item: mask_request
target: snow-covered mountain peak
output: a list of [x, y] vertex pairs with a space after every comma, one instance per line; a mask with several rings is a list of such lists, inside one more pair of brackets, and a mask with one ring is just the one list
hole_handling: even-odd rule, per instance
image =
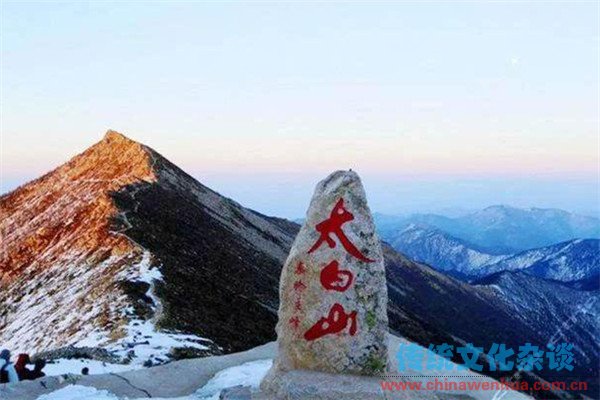
[[[248, 319], [274, 320], [276, 304], [267, 299], [276, 298], [276, 286], [272, 285], [297, 229], [292, 224], [251, 211], [207, 188], [153, 150], [115, 131], [108, 131], [102, 140], [49, 173], [0, 197], [0, 228], [3, 250], [0, 256], [0, 342], [15, 352], [35, 353], [71, 345], [79, 346], [98, 345], [106, 349], [126, 349], [115, 355], [129, 357], [130, 351], [147, 360], [166, 359], [165, 355], [178, 344], [188, 356], [220, 351], [219, 346], [226, 350], [247, 348], [273, 338], [270, 327], [260, 327], [252, 337], [237, 329], [239, 322]], [[216, 321], [223, 319], [232, 306], [240, 309], [238, 320], [218, 327]], [[255, 270], [260, 270], [267, 277], [265, 283], [257, 284]]]

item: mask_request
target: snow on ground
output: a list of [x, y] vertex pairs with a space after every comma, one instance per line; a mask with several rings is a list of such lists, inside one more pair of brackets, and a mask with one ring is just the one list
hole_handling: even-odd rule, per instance
[[[462, 382], [469, 382], [475, 379], [492, 383], [493, 379], [476, 373], [466, 368], [462, 365], [457, 365], [435, 353], [403, 338], [396, 338], [391, 336], [390, 351], [398, 350], [399, 355], [403, 347], [409, 348], [415, 346], [423, 351], [421, 361], [423, 366], [410, 364], [410, 366], [400, 368], [398, 364], [402, 360], [395, 358], [391, 359], [391, 368], [402, 375], [411, 376], [411, 380], [425, 382], [429, 380], [431, 375], [453, 375], [451, 381]], [[272, 365], [272, 359], [260, 359], [231, 367], [218, 372], [199, 389], [194, 394], [170, 400], [217, 400], [222, 390], [240, 385], [257, 388], [269, 369]], [[39, 397], [36, 400], [118, 400], [117, 396], [109, 392], [81, 386], [69, 386]], [[490, 392], [473, 391], [455, 392], [456, 396], [468, 394], [474, 398], [482, 400], [490, 398]], [[530, 398], [523, 393], [508, 391], [501, 391], [498, 398], [513, 399], [525, 399]], [[440, 395], [446, 392], [436, 392]], [[132, 400], [143, 400], [141, 399], [128, 399]]]
[[[160, 269], [153, 265], [150, 252], [145, 251], [141, 257], [124, 260], [114, 256], [92, 269], [82, 264], [64, 265], [59, 263], [53, 266], [55, 274], [50, 273], [52, 269], [43, 273], [40, 278], [27, 284], [35, 286], [40, 282], [59, 288], [53, 296], [44, 290], [37, 294], [29, 285], [21, 291], [27, 293], [19, 303], [7, 301], [8, 306], [17, 308], [0, 334], [3, 347], [11, 349], [15, 355], [21, 353], [34, 354], [38, 352], [52, 350], [69, 345], [77, 347], [101, 347], [114, 354], [124, 364], [104, 364], [98, 361], [61, 359], [55, 364], [48, 363], [45, 371], [47, 375], [80, 374], [83, 367], [87, 366], [92, 374], [123, 371], [143, 368], [145, 363], [156, 365], [169, 361], [171, 349], [185, 347], [206, 350], [212, 341], [198, 336], [171, 331], [157, 330], [154, 323], [161, 315], [161, 301], [154, 293], [154, 283], [163, 279]], [[91, 286], [106, 269], [121, 261], [128, 265], [116, 276], [115, 281], [145, 282], [150, 285], [146, 295], [151, 299], [154, 319], [144, 320], [136, 316], [132, 306], [124, 294], [116, 291], [107, 294], [99, 300], [87, 300]], [[111, 319], [124, 322], [113, 330], [95, 322], [104, 311], [103, 304], [108, 306]], [[69, 254], [69, 259], [77, 260], [81, 256], [77, 254]], [[39, 339], [40, 328], [45, 334]], [[68, 303], [69, 307], [56, 305]]]
[[[160, 269], [153, 264], [151, 254], [145, 250], [141, 255], [129, 254], [122, 256], [113, 256], [91, 268], [83, 255], [75, 252], [66, 253], [65, 257], [13, 292], [0, 294], [0, 303], [5, 303], [11, 310], [0, 333], [1, 347], [10, 349], [14, 354], [25, 353], [33, 354], [57, 349], [71, 345], [77, 347], [101, 347], [113, 352], [133, 369], [140, 368], [149, 360], [153, 364], [161, 364], [169, 360], [168, 355], [173, 347], [189, 347], [202, 350], [208, 349], [212, 342], [199, 336], [170, 331], [156, 331], [154, 322], [160, 317], [162, 309], [160, 300], [154, 293], [154, 283], [162, 279]], [[115, 283], [121, 281], [144, 282], [150, 285], [146, 294], [151, 300], [151, 306], [154, 313], [152, 320], [143, 320], [135, 314], [133, 306], [127, 296], [119, 290], [114, 290]], [[106, 278], [107, 273], [117, 265], [122, 268], [114, 277]], [[115, 326], [105, 324], [103, 320], [118, 322]], [[67, 372], [79, 373], [81, 368]]]
[[150, 360], [155, 364], [161, 364], [170, 359], [167, 355], [172, 347], [190, 347], [202, 350], [209, 349], [203, 344], [211, 341], [194, 335], [156, 330], [154, 321], [159, 318], [161, 311], [160, 299], [154, 293], [154, 282], [164, 279], [159, 269], [151, 265], [149, 252], [145, 252], [143, 260], [139, 265], [139, 269], [134, 269], [133, 274], [125, 277], [129, 280], [145, 282], [150, 285], [146, 294], [153, 302], [153, 307], [155, 314], [153, 320], [131, 319], [126, 327], [126, 337], [119, 341], [117, 345], [108, 347], [109, 350], [115, 350], [116, 354], [123, 357], [133, 348], [135, 356], [132, 361], [133, 366], [141, 367], [145, 361]]
[[[150, 286], [146, 294], [152, 301], [154, 316], [152, 320], [142, 320], [136, 316], [131, 305], [127, 306], [123, 299], [124, 295], [120, 295], [117, 300], [113, 299], [109, 302], [115, 313], [120, 313], [126, 322], [122, 327], [124, 335], [117, 339], [111, 338], [111, 332], [102, 327], [85, 324], [81, 327], [66, 341], [48, 334], [49, 339], [43, 342], [38, 348], [30, 344], [36, 339], [33, 333], [37, 331], [30, 326], [39, 325], [40, 315], [45, 319], [54, 319], [47, 315], [44, 307], [49, 307], [50, 301], [43, 301], [25, 296], [23, 302], [39, 302], [39, 306], [29, 305], [19, 318], [20, 328], [14, 333], [13, 338], [2, 342], [4, 347], [12, 349], [15, 354], [23, 352], [32, 354], [38, 351], [50, 350], [67, 345], [78, 347], [98, 347], [106, 349], [123, 362], [122, 364], [85, 359], [60, 359], [48, 363], [44, 371], [49, 376], [68, 374], [81, 374], [81, 369], [88, 366], [91, 374], [115, 373], [143, 368], [145, 363], [150, 361], [152, 365], [162, 364], [171, 360], [169, 354], [172, 348], [189, 347], [202, 350], [208, 349], [207, 344], [211, 344], [210, 340], [193, 335], [155, 329], [154, 321], [159, 317], [161, 310], [160, 300], [154, 293], [154, 282], [163, 279], [159, 268], [152, 265], [150, 252], [144, 252], [140, 261], [132, 263], [117, 275], [117, 280], [148, 283]], [[89, 285], [92, 279], [90, 274], [95, 273], [119, 261], [112, 257], [95, 269], [83, 268], [75, 268], [75, 277], [71, 280], [72, 286], [64, 290], [65, 304], [76, 304], [76, 294], [81, 295]], [[92, 302], [85, 302], [90, 305], [90, 310], [83, 311], [75, 307], [59, 309], [60, 313], [66, 318], [58, 324], [69, 324], [75, 326], [74, 321], [88, 322], [97, 317], [102, 307]], [[60, 279], [67, 281], [63, 275], [59, 275]], [[23, 328], [29, 328], [24, 333]]]
[[89, 374], [92, 375], [110, 373], [118, 373], [133, 369], [132, 365], [120, 364], [111, 364], [95, 360], [83, 359], [59, 359], [48, 363], [44, 369], [44, 373], [48, 376], [55, 376], [67, 374], [81, 374], [81, 370], [86, 366], [89, 370]]
[[232, 367], [219, 372], [203, 387], [196, 392], [195, 396], [202, 400], [218, 400], [220, 392], [224, 389], [240, 385], [258, 388], [261, 381], [271, 367], [273, 362], [271, 359], [264, 359], [245, 363], [238, 366]]
[[150, 285], [146, 295], [153, 301], [154, 319], [145, 321], [135, 317], [132, 306], [125, 308], [122, 313], [130, 318], [124, 329], [125, 336], [112, 344], [110, 339], [105, 332], [96, 332], [85, 339], [77, 342], [75, 346], [103, 347], [122, 359], [131, 359], [126, 370], [141, 369], [146, 361], [151, 360], [152, 365], [163, 364], [169, 360], [168, 354], [173, 347], [189, 347], [204, 350], [209, 349], [206, 345], [210, 340], [195, 335], [159, 330], [155, 329], [155, 320], [159, 318], [161, 311], [160, 299], [154, 293], [154, 282], [163, 278], [159, 268], [152, 266], [150, 252], [145, 252], [142, 261], [119, 275], [119, 279], [135, 282], [144, 282]]
[[[127, 255], [120, 257], [113, 256], [91, 268], [82, 254], [70, 250], [52, 265], [42, 271], [32, 279], [22, 281], [20, 286], [6, 293], [0, 293], [0, 303], [4, 303], [10, 312], [6, 316], [0, 338], [3, 348], [11, 349], [14, 354], [25, 353], [33, 354], [66, 346], [85, 339], [92, 333], [103, 329], [99, 321], [103, 313], [115, 319], [119, 311], [126, 301], [126, 297], [115, 291], [108, 291], [107, 286], [111, 284], [109, 279], [104, 278], [109, 268], [118, 262], [130, 262]], [[108, 338], [109, 331], [104, 329], [104, 336]], [[95, 298], [94, 302], [88, 299]]]
[[[257, 388], [263, 378], [272, 365], [272, 359], [265, 359], [245, 363], [240, 365], [225, 369], [217, 373], [206, 385], [199, 389], [196, 393], [189, 396], [168, 399], [171, 400], [218, 400], [220, 392], [224, 389], [240, 385], [249, 386]], [[70, 385], [46, 395], [39, 396], [37, 400], [118, 400], [117, 396], [104, 390], [100, 390], [90, 387], [75, 385]]]
[[[99, 390], [95, 388], [78, 385], [70, 385], [46, 395], [39, 396], [37, 400], [119, 400], [119, 398], [113, 394], [105, 390]], [[198, 400], [197, 397], [189, 396], [184, 397], [174, 398], [167, 399], [153, 398], [156, 400]], [[136, 399], [139, 400], [146, 400], [144, 399]]]
[[490, 284], [492, 285], [486, 285], [490, 288], [495, 290], [500, 293], [504, 295], [505, 294], [503, 289], [498, 285], [494, 284]]
[[104, 390], [98, 390], [94, 388], [77, 385], [70, 385], [46, 395], [39, 396], [37, 400], [117, 400], [116, 396]]
[[169, 360], [168, 354], [173, 347], [190, 347], [203, 350], [209, 348], [200, 342], [207, 342], [207, 340], [194, 335], [182, 334], [174, 332], [158, 331], [152, 321], [132, 320], [126, 327], [126, 337], [115, 345], [105, 347], [110, 351], [114, 350], [115, 354], [124, 358], [132, 350], [136, 353], [129, 365], [129, 369], [137, 369], [142, 368], [145, 361], [150, 360], [154, 365], [158, 364], [162, 364]]
[[[70, 385], [46, 395], [39, 396], [37, 400], [120, 400], [117, 396], [105, 390], [99, 390], [95, 388], [78, 385]], [[197, 400], [196, 397], [187, 396], [185, 397], [173, 398], [167, 399], [155, 398], [155, 400]], [[137, 400], [143, 400], [142, 398]]]

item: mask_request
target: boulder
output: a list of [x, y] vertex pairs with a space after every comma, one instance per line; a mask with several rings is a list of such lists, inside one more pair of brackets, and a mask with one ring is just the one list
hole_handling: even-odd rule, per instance
[[386, 334], [388, 330], [386, 281], [382, 251], [362, 184], [358, 175], [351, 170], [334, 172], [318, 184], [310, 204], [305, 221], [295, 241], [282, 271], [280, 282], [280, 304], [277, 327], [278, 341], [278, 356], [261, 387], [266, 390], [277, 373], [298, 370], [307, 370], [338, 374], [375, 375], [385, 372], [388, 358]]

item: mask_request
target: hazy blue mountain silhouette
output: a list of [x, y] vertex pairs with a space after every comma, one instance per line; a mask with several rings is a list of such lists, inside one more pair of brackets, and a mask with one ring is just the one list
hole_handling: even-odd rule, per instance
[[405, 217], [388, 216], [380, 214], [376, 214], [376, 222], [381, 235], [384, 239], [390, 242], [394, 242], [394, 236], [411, 224], [425, 225], [439, 229], [452, 236], [470, 243], [476, 249], [491, 254], [509, 254], [531, 249], [552, 245], [557, 243], [579, 238], [600, 238], [600, 220], [594, 217], [584, 216], [557, 209], [530, 208], [526, 209], [517, 208], [504, 205], [496, 205], [455, 218], [432, 214], [416, 214]]

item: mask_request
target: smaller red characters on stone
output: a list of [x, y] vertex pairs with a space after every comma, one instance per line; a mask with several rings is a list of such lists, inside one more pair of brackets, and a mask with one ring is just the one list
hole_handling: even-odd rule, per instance
[[357, 333], [357, 320], [356, 322], [357, 312], [353, 311], [348, 314], [347, 315], [342, 305], [335, 303], [330, 310], [328, 316], [320, 319], [307, 331], [305, 332], [304, 337], [308, 342], [322, 337], [328, 334], [338, 333], [344, 330], [347, 326], [349, 321], [351, 322], [349, 330], [350, 335], [353, 336]]
[[300, 299], [296, 299], [294, 306], [295, 310], [298, 311], [302, 311], [302, 303]]
[[304, 291], [307, 287], [303, 282], [298, 280], [294, 282], [293, 289], [300, 292]]
[[306, 271], [306, 269], [303, 263], [301, 262], [300, 261], [297, 265], [295, 270], [295, 274], [300, 275], [305, 273]]
[[342, 292], [346, 291], [349, 288], [353, 281], [354, 275], [348, 270], [340, 270], [338, 261], [334, 260], [325, 266], [321, 271], [320, 276], [320, 280], [323, 287], [328, 290], [332, 290]]
[[291, 324], [296, 330], [299, 327], [300, 321], [298, 317], [294, 316], [289, 319], [290, 326]]
[[330, 217], [316, 225], [315, 229], [320, 233], [320, 237], [310, 249], [307, 253], [311, 253], [316, 250], [325, 242], [327, 243], [330, 248], [334, 248], [337, 244], [330, 235], [335, 235], [343, 246], [351, 255], [360, 260], [366, 262], [375, 262], [363, 255], [360, 251], [346, 236], [342, 229], [343, 224], [354, 219], [354, 215], [344, 208], [344, 202], [343, 198], [340, 198], [334, 207], [330, 214]]

